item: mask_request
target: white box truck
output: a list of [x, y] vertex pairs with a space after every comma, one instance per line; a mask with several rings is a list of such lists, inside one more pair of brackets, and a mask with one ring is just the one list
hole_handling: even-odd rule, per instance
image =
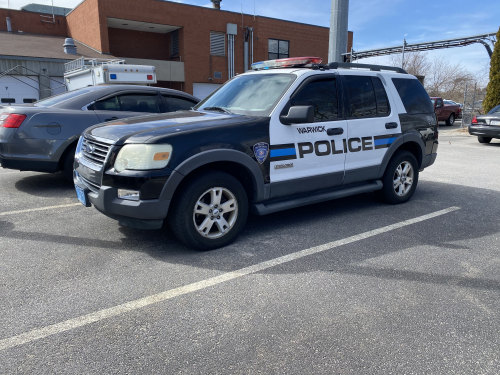
[[157, 83], [155, 68], [154, 66], [140, 65], [126, 65], [124, 60], [96, 59], [87, 59], [83, 57], [65, 64], [65, 72], [64, 77], [66, 86], [69, 91], [84, 87], [105, 84], [127, 84], [148, 85]]

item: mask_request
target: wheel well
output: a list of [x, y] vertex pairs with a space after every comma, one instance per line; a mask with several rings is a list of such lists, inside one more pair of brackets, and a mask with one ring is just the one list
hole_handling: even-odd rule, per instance
[[413, 142], [406, 142], [401, 145], [398, 149], [399, 150], [405, 150], [410, 152], [414, 155], [417, 160], [419, 168], [422, 164], [422, 161], [423, 157], [422, 152], [420, 147], [417, 143]]
[[62, 170], [64, 166], [64, 161], [68, 153], [72, 148], [77, 146], [78, 142], [78, 140], [75, 140], [75, 141], [68, 145], [62, 154], [59, 160], [58, 165], [58, 171]]
[[175, 200], [175, 195], [182, 190], [182, 185], [189, 183], [192, 178], [202, 173], [215, 170], [225, 172], [233, 176], [241, 183], [245, 190], [250, 202], [254, 199], [256, 193], [255, 191], [254, 180], [250, 171], [249, 171], [242, 165], [235, 162], [221, 161], [205, 164], [193, 170], [187, 175], [185, 176], [177, 188], [172, 199]]

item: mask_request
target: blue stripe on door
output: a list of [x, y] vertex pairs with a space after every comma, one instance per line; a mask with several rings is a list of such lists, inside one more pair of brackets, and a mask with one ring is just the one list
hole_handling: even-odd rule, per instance
[[393, 138], [379, 139], [374, 141], [374, 145], [376, 146], [388, 144], [391, 144], [398, 138], [394, 137]]
[[283, 149], [271, 150], [270, 152], [270, 156], [272, 157], [287, 156], [296, 155], [296, 151], [295, 148], [286, 148], [288, 149]]

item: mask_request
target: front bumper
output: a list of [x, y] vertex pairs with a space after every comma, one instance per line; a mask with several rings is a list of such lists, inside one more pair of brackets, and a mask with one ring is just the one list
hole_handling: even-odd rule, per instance
[[84, 190], [87, 199], [98, 211], [111, 218], [116, 220], [122, 225], [142, 229], [158, 229], [162, 227], [163, 221], [167, 215], [170, 204], [170, 200], [166, 200], [152, 199], [135, 201], [118, 198], [118, 189], [114, 187], [102, 186], [98, 189], [94, 188], [90, 189], [88, 185], [80, 177], [77, 171], [74, 171], [74, 183]]
[[469, 133], [469, 134], [473, 135], [480, 136], [495, 138], [500, 138], [500, 126], [476, 125], [470, 125], [468, 129]]

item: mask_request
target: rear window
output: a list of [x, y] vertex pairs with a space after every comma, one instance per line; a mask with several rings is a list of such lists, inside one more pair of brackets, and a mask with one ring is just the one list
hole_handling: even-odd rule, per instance
[[89, 88], [83, 88], [68, 92], [63, 93], [35, 102], [35, 106], [42, 106], [47, 107], [56, 105], [65, 101], [76, 97], [82, 95], [89, 93], [89, 92], [99, 90], [100, 88], [91, 87]]
[[434, 108], [429, 96], [420, 82], [416, 79], [392, 78], [392, 80], [399, 94], [407, 113], [409, 114], [434, 113]]

